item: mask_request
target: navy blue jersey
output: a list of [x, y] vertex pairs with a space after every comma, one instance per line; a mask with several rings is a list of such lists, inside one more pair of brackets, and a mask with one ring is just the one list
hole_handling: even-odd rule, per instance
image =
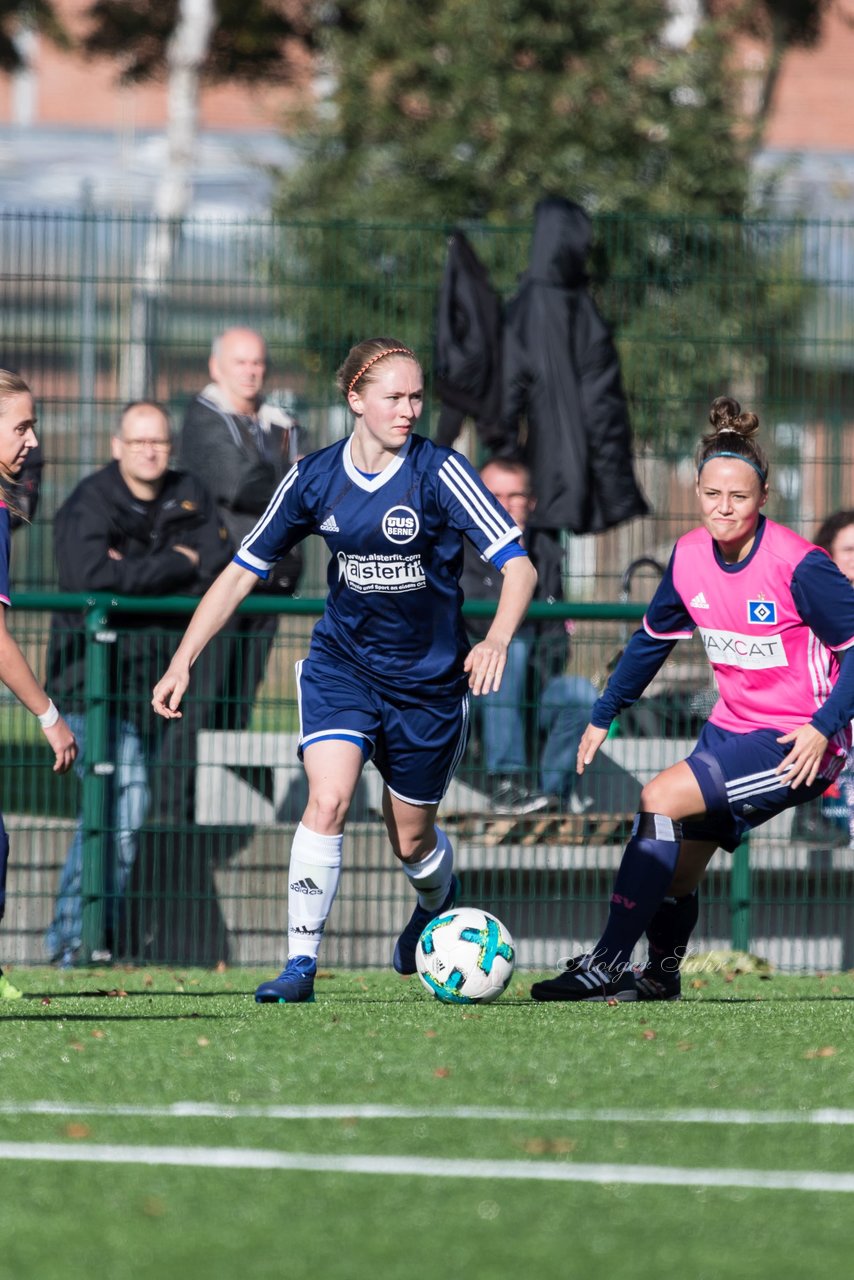
[[324, 615], [314, 627], [311, 652], [353, 665], [398, 700], [417, 701], [425, 695], [458, 697], [468, 683], [462, 665], [469, 647], [461, 616], [463, 596], [459, 583], [463, 562], [463, 535], [469, 539], [484, 559], [501, 564], [508, 546], [522, 534], [463, 455], [413, 434], [385, 470], [369, 478], [352, 461], [350, 438], [307, 456], [289, 471], [257, 525], [241, 544], [235, 561], [263, 577], [291, 548], [312, 532], [323, 536], [331, 553], [327, 577], [329, 593]]
[[8, 508], [4, 502], [0, 502], [0, 604], [10, 605], [10, 589], [9, 570], [11, 533], [10, 514]]

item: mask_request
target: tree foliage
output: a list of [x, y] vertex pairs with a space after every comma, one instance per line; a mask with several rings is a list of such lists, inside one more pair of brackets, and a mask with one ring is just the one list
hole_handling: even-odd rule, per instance
[[[278, 210], [286, 219], [340, 220], [337, 232], [316, 230], [305, 242], [301, 266], [279, 260], [286, 308], [298, 317], [309, 351], [328, 344], [333, 313], [341, 348], [370, 332], [394, 332], [429, 355], [434, 292], [445, 256], [444, 228], [486, 229], [477, 245], [505, 293], [516, 283], [502, 229], [513, 232], [519, 266], [524, 264], [532, 207], [546, 192], [568, 196], [588, 208], [599, 236], [595, 283], [606, 312], [614, 321], [640, 432], [660, 432], [663, 414], [692, 425], [699, 405], [728, 385], [753, 389], [768, 365], [767, 343], [791, 332], [797, 321], [799, 289], [775, 280], [780, 246], [760, 245], [742, 224], [749, 192], [749, 146], [738, 126], [739, 87], [729, 56], [736, 19], [726, 11], [704, 20], [685, 49], [664, 44], [669, 7], [661, 0], [461, 0], [354, 0], [340, 4], [323, 46], [333, 89], [328, 99], [302, 110], [303, 164], [281, 177]], [[304, 288], [310, 279], [335, 282], [321, 292]], [[419, 236], [401, 223], [432, 226]]]
[[301, 121], [307, 162], [296, 176], [283, 179], [280, 208], [286, 213], [327, 211], [343, 217], [514, 222], [528, 218], [542, 190], [566, 191], [597, 213], [618, 209], [737, 213], [743, 208], [747, 180], [733, 127], [735, 92], [726, 64], [724, 32], [714, 23], [706, 23], [688, 50], [666, 48], [660, 36], [669, 14], [664, 0], [525, 0], [423, 0], [417, 7], [404, 0], [351, 0], [338, 6], [339, 21], [327, 28], [325, 50], [335, 87], [331, 100], [306, 111]]
[[[216, 0], [217, 18], [203, 75], [210, 81], [276, 82], [290, 79], [291, 62], [287, 47], [289, 41], [296, 40], [309, 47], [313, 44], [313, 29], [308, 6], [296, 3], [282, 3], [277, 0]], [[89, 28], [83, 42], [84, 51], [91, 56], [107, 56], [121, 61], [121, 78], [128, 83], [162, 78], [166, 70], [166, 47], [175, 27], [179, 0], [96, 0], [88, 10]]]
[[28, 27], [45, 35], [58, 45], [67, 47], [70, 42], [68, 34], [55, 12], [52, 0], [0, 0], [0, 71], [13, 72], [21, 69], [22, 59], [16, 37], [22, 27]]

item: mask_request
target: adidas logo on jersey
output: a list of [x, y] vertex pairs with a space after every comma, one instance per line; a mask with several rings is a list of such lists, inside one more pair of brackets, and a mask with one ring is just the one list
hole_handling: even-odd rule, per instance
[[702, 591], [701, 591], [690, 601], [690, 607], [701, 609], [708, 609], [710, 607]]
[[289, 888], [295, 892], [311, 895], [320, 895], [322, 891], [311, 878], [306, 878], [290, 883]]
[[340, 530], [334, 515], [332, 513], [320, 526], [320, 532], [339, 532]]

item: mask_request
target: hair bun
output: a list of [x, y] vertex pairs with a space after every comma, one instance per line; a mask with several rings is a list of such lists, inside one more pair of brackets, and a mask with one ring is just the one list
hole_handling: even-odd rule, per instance
[[759, 420], [757, 415], [751, 412], [743, 412], [741, 406], [738, 401], [731, 397], [725, 396], [719, 396], [712, 403], [709, 414], [709, 419], [715, 434], [730, 432], [746, 437], [753, 435], [759, 429]]

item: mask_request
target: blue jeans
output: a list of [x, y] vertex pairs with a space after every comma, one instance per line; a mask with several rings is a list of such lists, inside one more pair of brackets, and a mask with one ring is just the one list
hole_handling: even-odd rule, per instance
[[576, 760], [579, 741], [589, 721], [591, 709], [598, 696], [597, 690], [589, 680], [579, 676], [564, 675], [553, 678], [545, 688], [540, 704], [540, 730], [546, 734], [542, 749], [540, 782], [542, 791], [566, 800], [574, 791], [577, 784]]
[[529, 641], [517, 636], [509, 645], [500, 689], [475, 700], [481, 719], [484, 763], [488, 774], [516, 774], [525, 772], [529, 767], [526, 749], [526, 692], [527, 674], [531, 645]]
[[[111, 720], [109, 728], [109, 755], [115, 764], [111, 790], [112, 838], [106, 868], [107, 929], [116, 934], [125, 890], [137, 852], [137, 834], [145, 819], [149, 798], [148, 778], [141, 738], [136, 727], [127, 721]], [[81, 816], [66, 858], [54, 910], [54, 917], [45, 934], [45, 948], [51, 958], [57, 958], [67, 951], [76, 952], [82, 943], [82, 916], [83, 830]], [[79, 752], [75, 768], [82, 779], [86, 764], [86, 716], [73, 713], [65, 717], [78, 742]]]
[[[588, 723], [591, 709], [598, 696], [597, 690], [589, 680], [576, 675], [560, 675], [549, 681], [540, 699], [536, 741], [543, 739], [540, 760], [540, 789], [545, 793], [567, 799], [576, 788], [576, 762], [578, 743]], [[526, 727], [529, 709], [526, 704], [528, 671], [532, 645], [529, 640], [516, 636], [510, 644], [500, 690], [474, 700], [481, 717], [484, 760], [487, 774], [523, 774], [529, 771], [531, 763], [528, 756]]]

